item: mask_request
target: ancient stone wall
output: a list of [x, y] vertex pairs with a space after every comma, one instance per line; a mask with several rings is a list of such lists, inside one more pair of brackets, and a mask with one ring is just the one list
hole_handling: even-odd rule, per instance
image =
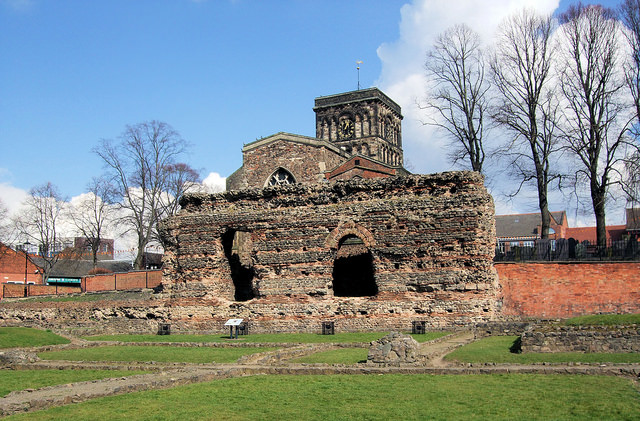
[[522, 352], [613, 352], [617, 353], [630, 352], [640, 352], [640, 326], [636, 325], [628, 326], [577, 326], [533, 327], [522, 334], [521, 341]]
[[187, 319], [203, 328], [217, 326], [226, 318], [237, 317], [249, 320], [254, 331], [318, 330], [321, 320], [335, 320], [337, 330], [409, 329], [412, 320], [424, 320], [432, 327], [463, 325], [493, 319], [496, 310], [497, 284], [492, 262], [495, 241], [493, 203], [480, 175], [470, 172], [451, 172], [442, 174], [398, 177], [387, 179], [342, 181], [325, 185], [297, 185], [235, 191], [211, 195], [200, 194], [188, 195], [181, 200], [182, 211], [163, 225], [165, 253], [163, 285], [171, 295], [172, 318], [178, 325]]

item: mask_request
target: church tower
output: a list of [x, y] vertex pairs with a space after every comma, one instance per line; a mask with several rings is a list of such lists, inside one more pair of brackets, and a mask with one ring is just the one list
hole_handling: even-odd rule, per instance
[[353, 155], [358, 154], [365, 157], [373, 159], [393, 167], [403, 167], [403, 158], [401, 128], [401, 107], [377, 88], [370, 88], [350, 92], [316, 98], [314, 109], [316, 116], [316, 137], [332, 143], [348, 153]]

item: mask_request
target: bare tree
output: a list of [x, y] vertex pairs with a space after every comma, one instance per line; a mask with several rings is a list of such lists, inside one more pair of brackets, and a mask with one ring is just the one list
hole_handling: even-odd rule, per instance
[[144, 248], [151, 242], [159, 238], [157, 231], [157, 223], [177, 207], [172, 204], [180, 198], [168, 189], [174, 180], [177, 161], [186, 151], [186, 143], [177, 132], [166, 123], [151, 121], [127, 127], [117, 141], [109, 140], [102, 140], [98, 147], [94, 148], [94, 152], [103, 159], [109, 173], [109, 177], [122, 199], [121, 205], [125, 212], [119, 219], [122, 225], [135, 232], [137, 239], [137, 253], [134, 264], [135, 268], [144, 269]]
[[8, 241], [10, 227], [7, 223], [8, 219], [8, 210], [1, 198], [0, 199], [0, 243], [7, 244], [7, 239]]
[[571, 7], [561, 16], [564, 58], [567, 64], [561, 71], [561, 85], [567, 105], [564, 115], [566, 124], [563, 130], [563, 135], [567, 143], [567, 149], [577, 158], [578, 166], [575, 172], [575, 180], [589, 185], [591, 204], [595, 215], [598, 247], [603, 250], [606, 245], [605, 205], [609, 188], [620, 182], [625, 146], [628, 142], [627, 132], [633, 117], [631, 105], [625, 101], [624, 92], [625, 81], [619, 70], [621, 64], [621, 49], [618, 22], [613, 11], [599, 6], [579, 4]]
[[640, 0], [624, 0], [619, 7], [619, 16], [626, 28], [624, 33], [629, 46], [628, 63], [624, 66], [626, 83], [632, 98], [635, 109], [635, 124], [631, 126], [628, 134], [636, 140], [632, 144], [625, 167], [626, 173], [625, 181], [623, 185], [625, 191], [631, 204], [635, 207], [640, 201], [640, 145], [639, 141], [640, 137]]
[[491, 71], [496, 91], [499, 95], [491, 114], [493, 120], [513, 135], [506, 145], [498, 152], [508, 160], [509, 167], [520, 182], [515, 194], [519, 193], [524, 184], [532, 183], [537, 187], [539, 209], [541, 213], [541, 238], [548, 238], [551, 215], [548, 206], [548, 190], [551, 183], [561, 177], [552, 167], [552, 155], [558, 152], [559, 146], [554, 131], [557, 123], [558, 105], [553, 87], [551, 70], [554, 50], [551, 38], [554, 28], [552, 16], [541, 16], [530, 10], [525, 10], [504, 20], [500, 28], [493, 58], [491, 62]]
[[179, 210], [179, 198], [188, 191], [195, 188], [199, 188], [199, 185], [196, 185], [200, 177], [199, 173], [187, 164], [183, 163], [168, 165], [166, 169], [168, 173], [166, 189], [166, 194], [162, 196], [162, 214], [166, 216], [173, 215]]
[[23, 206], [23, 210], [14, 219], [15, 230], [22, 239], [38, 246], [38, 254], [43, 263], [43, 279], [45, 283], [59, 258], [62, 245], [59, 230], [60, 220], [65, 204], [56, 186], [49, 182], [32, 188]]
[[426, 66], [426, 74], [431, 90], [427, 96], [425, 105], [420, 107], [427, 111], [428, 118], [424, 123], [442, 129], [450, 137], [452, 149], [449, 155], [454, 164], [467, 160], [474, 171], [482, 172], [485, 156], [483, 137], [485, 126], [484, 118], [489, 105], [488, 91], [489, 82], [485, 75], [485, 62], [479, 37], [472, 29], [463, 24], [453, 26], [440, 35], [427, 55]]
[[83, 239], [85, 244], [89, 246], [91, 251], [94, 269], [97, 266], [98, 254], [101, 244], [104, 239], [105, 231], [114, 216], [115, 207], [113, 205], [115, 194], [113, 186], [104, 179], [100, 178], [93, 178], [91, 182], [87, 185], [88, 192], [75, 203], [71, 203], [68, 214], [70, 219]]

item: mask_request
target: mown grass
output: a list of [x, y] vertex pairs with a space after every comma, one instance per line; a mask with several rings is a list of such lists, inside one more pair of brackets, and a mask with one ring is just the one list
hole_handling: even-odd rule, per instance
[[289, 362], [296, 363], [310, 363], [333, 364], [354, 364], [367, 361], [368, 352], [368, 348], [340, 348], [342, 349], [337, 349], [319, 352], [299, 358], [293, 359]]
[[[152, 334], [136, 335], [121, 334], [119, 335], [97, 335], [84, 337], [85, 340], [97, 341], [145, 342], [239, 342], [262, 343], [356, 343], [363, 342], [365, 343], [377, 340], [388, 334], [388, 332], [353, 332], [349, 333], [337, 333], [334, 335], [324, 335], [313, 333], [289, 333], [267, 334], [250, 334], [246, 336], [241, 336], [237, 339], [230, 340], [228, 335], [212, 334], [208, 335], [186, 334], [156, 335]], [[449, 332], [427, 332], [426, 334], [412, 335], [417, 342], [423, 342], [435, 339], [449, 334]]]
[[27, 389], [36, 389], [49, 386], [101, 379], [129, 376], [146, 373], [145, 371], [102, 370], [89, 370], [80, 369], [76, 370], [0, 370], [0, 397], [5, 397], [9, 392]]
[[185, 347], [157, 346], [108, 346], [50, 351], [38, 353], [39, 358], [46, 360], [91, 361], [109, 361], [144, 362], [153, 361], [158, 362], [215, 363], [229, 363], [234, 362], [242, 356], [276, 349], [259, 347], [245, 348], [219, 348], [199, 347], [195, 348]]
[[516, 336], [492, 336], [476, 341], [464, 346], [445, 356], [446, 360], [470, 363], [505, 363], [526, 364], [546, 362], [551, 363], [566, 363], [570, 362], [593, 363], [640, 363], [640, 353], [515, 353], [510, 351], [520, 338]]
[[0, 327], [0, 348], [29, 347], [71, 343], [68, 339], [64, 338], [49, 331], [45, 331], [37, 329], [20, 327]]
[[602, 326], [619, 325], [640, 324], [640, 314], [599, 314], [597, 315], [592, 315], [580, 316], [568, 319], [564, 321], [564, 325], [575, 326]]
[[452, 420], [512, 420], [516, 419], [539, 420], [596, 420], [607, 419], [628, 420], [637, 419], [640, 412], [640, 395], [629, 379], [599, 376], [512, 374], [508, 375], [396, 375], [258, 376], [220, 380], [208, 383], [103, 398], [80, 404], [54, 408], [44, 411], [14, 416], [6, 419], [55, 420], [82, 420], [105, 416], [112, 420], [319, 420], [323, 421], [353, 419]]

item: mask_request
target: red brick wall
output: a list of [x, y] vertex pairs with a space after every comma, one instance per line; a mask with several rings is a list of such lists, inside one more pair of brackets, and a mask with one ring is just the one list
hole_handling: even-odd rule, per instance
[[82, 288], [78, 287], [64, 286], [46, 285], [28, 285], [28, 296], [56, 295], [61, 294], [80, 293]]
[[586, 314], [605, 313], [640, 313], [640, 262], [620, 263], [582, 262], [580, 263], [495, 263], [502, 289], [503, 314], [529, 317], [552, 318], [562, 318]]
[[83, 291], [89, 292], [102, 291], [106, 291], [115, 290], [115, 274], [97, 274], [99, 275], [89, 276], [82, 279], [82, 285]]
[[83, 290], [88, 292], [118, 290], [125, 290], [143, 288], [153, 288], [159, 286], [162, 280], [162, 271], [138, 271], [125, 273], [109, 274], [101, 274], [90, 276], [83, 278], [82, 283]]
[[19, 298], [25, 296], [25, 286], [20, 284], [3, 284], [2, 287], [3, 297], [8, 298]]

